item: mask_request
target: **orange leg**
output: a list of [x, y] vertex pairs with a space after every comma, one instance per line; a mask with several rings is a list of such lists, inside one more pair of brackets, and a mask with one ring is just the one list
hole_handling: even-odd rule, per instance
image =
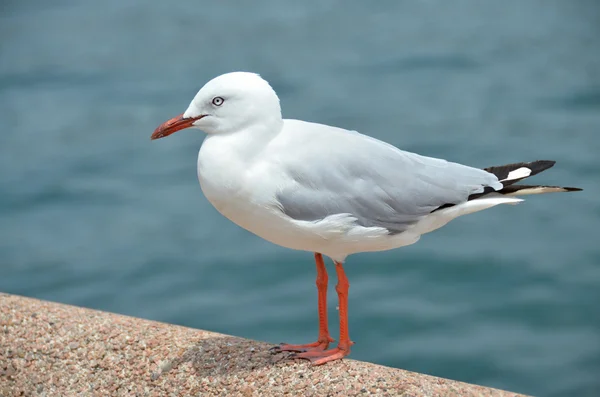
[[297, 345], [287, 344], [282, 344], [274, 348], [275, 351], [284, 351], [307, 352], [316, 351], [321, 352], [327, 349], [329, 343], [334, 341], [329, 334], [327, 314], [327, 296], [328, 276], [321, 253], [314, 253], [317, 271], [317, 276], [316, 283], [318, 290], [318, 303], [319, 325], [319, 336], [317, 341], [313, 343]]
[[348, 297], [349, 283], [343, 268], [342, 263], [336, 262], [336, 271], [338, 279], [338, 283], [335, 288], [338, 294], [339, 302], [340, 332], [340, 340], [337, 347], [333, 349], [322, 351], [310, 351], [296, 354], [292, 357], [307, 359], [311, 361], [313, 365], [321, 365], [331, 361], [340, 359], [350, 354], [350, 348], [354, 343], [349, 339], [348, 320]]

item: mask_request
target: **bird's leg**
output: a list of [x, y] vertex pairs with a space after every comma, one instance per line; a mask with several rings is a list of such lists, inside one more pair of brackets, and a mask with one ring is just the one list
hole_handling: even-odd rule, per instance
[[299, 345], [283, 344], [274, 348], [277, 351], [293, 351], [297, 352], [322, 351], [326, 350], [330, 342], [334, 341], [329, 334], [327, 312], [327, 297], [328, 277], [322, 255], [319, 253], [314, 253], [317, 271], [317, 276], [316, 283], [318, 290], [318, 303], [319, 325], [319, 336], [317, 341], [312, 343]]
[[350, 348], [354, 343], [349, 339], [348, 318], [348, 297], [349, 283], [341, 262], [335, 262], [338, 281], [336, 286], [336, 290], [338, 294], [339, 302], [340, 332], [340, 340], [337, 347], [333, 349], [322, 351], [309, 351], [297, 354], [292, 357], [307, 359], [311, 361], [313, 365], [321, 365], [327, 362], [340, 359], [350, 354]]

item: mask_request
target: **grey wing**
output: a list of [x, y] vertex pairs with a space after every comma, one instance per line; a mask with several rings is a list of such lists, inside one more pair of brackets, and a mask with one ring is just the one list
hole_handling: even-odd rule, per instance
[[336, 214], [349, 214], [355, 218], [357, 224], [367, 227], [383, 227], [393, 234], [401, 233], [424, 216], [444, 204], [456, 204], [466, 201], [471, 194], [483, 192], [485, 187], [489, 186], [496, 190], [501, 189], [502, 185], [494, 175], [482, 170], [438, 159], [421, 156], [400, 150], [357, 133], [363, 139], [360, 150], [349, 150], [345, 141], [344, 147], [330, 148], [325, 160], [315, 152], [309, 152], [299, 161], [286, 162], [288, 176], [293, 182], [282, 188], [276, 197], [283, 212], [295, 220], [317, 221]]

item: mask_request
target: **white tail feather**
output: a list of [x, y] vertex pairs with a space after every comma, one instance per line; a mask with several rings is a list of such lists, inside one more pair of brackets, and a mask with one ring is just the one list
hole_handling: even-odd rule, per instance
[[568, 192], [569, 190], [561, 187], [541, 186], [527, 188], [509, 193], [503, 195], [506, 197], [512, 197], [526, 195], [543, 194], [547, 193], [564, 192]]
[[492, 193], [484, 197], [472, 200], [433, 212], [422, 219], [410, 229], [411, 233], [420, 235], [438, 229], [457, 217], [487, 209], [500, 204], [510, 204], [514, 205], [523, 201], [522, 199], [504, 196], [496, 193]]

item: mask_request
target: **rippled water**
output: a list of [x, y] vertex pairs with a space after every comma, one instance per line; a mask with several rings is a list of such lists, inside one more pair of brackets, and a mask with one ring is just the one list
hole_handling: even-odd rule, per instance
[[[280, 94], [285, 116], [353, 128], [412, 151], [483, 167], [524, 160], [556, 159], [557, 166], [534, 181], [585, 187], [584, 193], [533, 197], [517, 207], [508, 206], [465, 217], [401, 250], [352, 256], [346, 266], [350, 282], [350, 328], [354, 341], [353, 358], [516, 391], [550, 396], [599, 395], [600, 351], [600, 249], [599, 245], [600, 197], [600, 7], [595, 1], [485, 1], [343, 2], [339, 1], [223, 3], [140, 1], [7, 1], [0, 12], [0, 290], [274, 342], [305, 342], [316, 338], [317, 317], [312, 254], [278, 248], [236, 227], [217, 213], [201, 194], [195, 175], [196, 156], [203, 134], [191, 130], [154, 143], [148, 137], [157, 124], [183, 111], [199, 87], [210, 78], [227, 71], [246, 70], [262, 73]], [[331, 292], [330, 321], [335, 324], [335, 294]]]

